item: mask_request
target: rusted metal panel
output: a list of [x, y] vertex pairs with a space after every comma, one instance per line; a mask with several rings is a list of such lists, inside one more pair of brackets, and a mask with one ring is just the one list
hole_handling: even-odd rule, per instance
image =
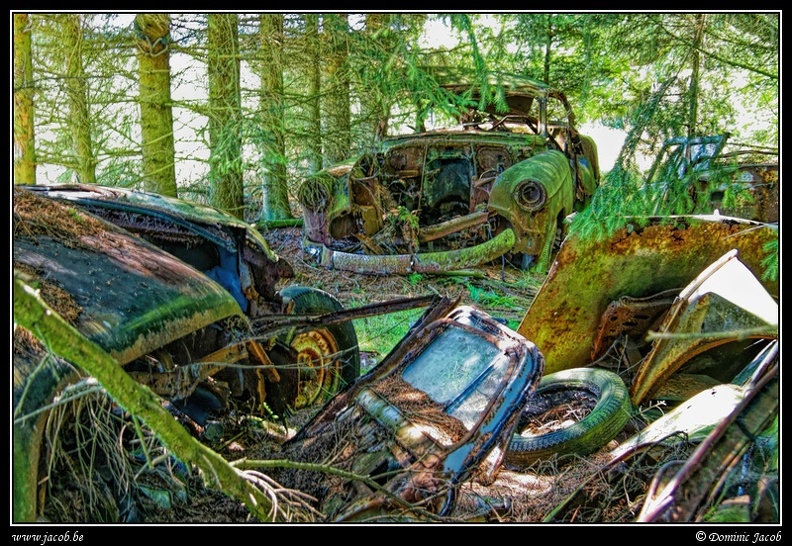
[[603, 356], [613, 343], [620, 339], [625, 339], [632, 343], [639, 344], [645, 344], [643, 338], [647, 330], [660, 319], [673, 303], [679, 292], [676, 288], [644, 298], [633, 298], [629, 296], [624, 296], [609, 304], [600, 321], [600, 326], [595, 337], [591, 355], [592, 362]]
[[653, 394], [660, 384], [678, 370], [691, 358], [709, 349], [738, 339], [749, 338], [778, 338], [779, 306], [746, 268], [736, 257], [738, 251], [732, 250], [703, 271], [680, 294], [657, 329], [657, 336], [668, 334], [654, 340], [651, 351], [640, 363], [630, 389], [631, 399], [636, 406]]
[[[55, 201], [38, 197], [29, 192], [15, 194], [17, 217], [13, 253], [14, 267], [26, 266], [30, 272], [46, 271], [48, 276], [37, 281], [55, 284], [70, 294], [79, 310], [74, 326], [123, 364], [132, 360], [202, 327], [232, 315], [243, 315], [234, 297], [218, 284], [171, 255], [98, 218], [90, 218]], [[26, 216], [26, 211], [39, 216], [46, 216], [46, 232], [37, 232], [32, 222], [41, 222], [41, 218]], [[80, 225], [79, 231], [58, 229], [58, 221]], [[29, 207], [19, 206], [24, 199], [36, 200], [37, 205]], [[84, 218], [80, 223], [74, 218]]]
[[713, 262], [731, 249], [737, 249], [739, 258], [762, 283], [769, 293], [777, 298], [779, 294], [779, 281], [763, 280], [765, 253], [763, 246], [778, 239], [778, 226], [712, 216], [687, 216], [657, 221], [642, 229], [632, 225], [603, 240], [581, 241], [576, 234], [566, 239], [544, 282], [518, 328], [521, 334], [534, 341], [546, 357], [548, 373], [590, 364], [592, 351], [602, 315], [611, 303], [625, 296], [640, 298], [676, 288], [680, 290]]
[[497, 178], [490, 193], [489, 210], [506, 219], [512, 227], [515, 233], [514, 251], [539, 256], [538, 260], [549, 261], [559, 217], [563, 218], [573, 211], [574, 199], [574, 186], [567, 158], [558, 151], [548, 151], [518, 163]]
[[721, 494], [726, 475], [738, 464], [746, 453], [756, 444], [756, 440], [778, 417], [780, 409], [780, 363], [776, 362], [756, 383], [724, 418], [717, 423], [714, 429], [701, 443], [692, 455], [682, 465], [666, 466], [656, 476], [636, 521], [641, 522], [682, 522], [705, 521], [705, 511], [713, 508], [707, 501], [717, 493]]

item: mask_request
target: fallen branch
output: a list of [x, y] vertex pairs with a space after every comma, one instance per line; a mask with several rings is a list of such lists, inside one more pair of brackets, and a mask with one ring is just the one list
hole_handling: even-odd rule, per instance
[[[146, 387], [135, 382], [112, 357], [100, 347], [88, 339], [56, 313], [42, 300], [37, 290], [32, 288], [15, 275], [13, 294], [14, 322], [30, 331], [57, 355], [67, 361], [80, 366], [89, 374], [98, 380], [112, 399], [131, 414], [143, 420], [174, 455], [187, 464], [193, 464], [201, 470], [206, 481], [211, 476], [212, 485], [246, 505], [252, 514], [261, 521], [278, 521], [278, 514], [273, 509], [273, 504], [268, 496], [218, 454], [195, 439], [183, 428], [163, 406], [161, 399]], [[27, 500], [35, 508], [35, 497]]]

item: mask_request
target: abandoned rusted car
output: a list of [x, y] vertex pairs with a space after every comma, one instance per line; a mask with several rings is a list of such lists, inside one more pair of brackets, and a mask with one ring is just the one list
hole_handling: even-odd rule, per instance
[[[251, 414], [285, 416], [292, 410], [323, 402], [360, 374], [360, 360], [354, 328], [350, 322], [307, 325], [289, 319], [341, 311], [341, 304], [331, 295], [315, 288], [291, 286], [278, 290], [277, 284], [293, 276], [291, 267], [270, 250], [262, 236], [247, 224], [211, 208], [139, 192], [83, 185], [62, 187], [15, 187], [13, 214], [13, 269], [39, 290], [45, 302], [88, 338], [114, 357], [131, 375], [171, 403], [171, 408], [201, 436], [216, 410], [232, 407]], [[13, 343], [14, 385], [14, 463], [15, 519], [25, 521], [38, 516], [49, 467], [41, 450], [48, 411], [68, 386], [82, 380], [79, 369], [50, 355], [35, 333], [15, 326]]]
[[[137, 235], [198, 270], [224, 288], [238, 304], [243, 314], [253, 323], [254, 331], [270, 325], [273, 315], [296, 314], [319, 314], [341, 310], [341, 304], [330, 294], [309, 287], [288, 286], [279, 291], [279, 285], [293, 276], [292, 266], [272, 252], [263, 236], [251, 225], [211, 207], [160, 195], [121, 188], [79, 185], [23, 186], [24, 190], [46, 198], [57, 200], [103, 219]], [[271, 359], [277, 375], [284, 374], [282, 400], [270, 395], [268, 403], [282, 412], [287, 406], [297, 409], [325, 399], [343, 384], [353, 381], [360, 373], [360, 359], [354, 330], [349, 322], [280, 337], [281, 345], [262, 342], [263, 352], [256, 358]], [[283, 364], [295, 362], [315, 368], [315, 373]]]
[[[645, 357], [650, 346], [642, 336], [668, 310], [684, 288], [721, 257], [736, 249], [740, 260], [775, 301], [780, 296], [778, 276], [769, 271], [770, 246], [778, 243], [779, 225], [716, 215], [690, 215], [684, 216], [625, 219], [623, 228], [604, 238], [585, 237], [575, 232], [565, 240], [554, 264], [517, 329], [524, 336], [538, 345], [546, 357], [548, 372], [584, 366], [620, 355], [624, 368], [633, 372], [638, 361]], [[640, 403], [643, 399], [635, 398], [633, 403]]]
[[303, 213], [303, 250], [329, 268], [376, 274], [428, 273], [470, 267], [504, 257], [520, 268], [544, 272], [566, 231], [566, 216], [585, 207], [601, 180], [595, 141], [577, 131], [573, 111], [564, 93], [539, 82], [516, 76], [501, 76], [491, 84], [490, 97], [499, 95], [504, 106], [485, 102], [476, 86], [458, 84], [445, 86], [446, 91], [468, 99], [455, 127], [382, 138], [375, 151], [312, 175], [300, 186], [298, 197]]
[[659, 187], [667, 189], [675, 185], [683, 185], [689, 191], [677, 193], [688, 200], [687, 213], [703, 212], [710, 213], [717, 210], [719, 214], [763, 222], [774, 223], [779, 221], [780, 203], [779, 164], [777, 149], [745, 144], [732, 141], [728, 133], [714, 135], [670, 138], [665, 142], [649, 171], [646, 180], [649, 187]]
[[300, 490], [317, 499], [317, 507], [329, 521], [432, 521], [449, 515], [454, 509], [459, 485], [471, 480], [491, 482], [499, 467], [521, 411], [535, 389], [544, 371], [544, 358], [533, 344], [479, 310], [444, 299], [422, 317], [379, 365], [330, 402], [281, 447], [283, 455], [290, 460], [331, 466], [343, 471], [327, 474], [314, 470], [288, 468], [273, 474], [280, 483]]

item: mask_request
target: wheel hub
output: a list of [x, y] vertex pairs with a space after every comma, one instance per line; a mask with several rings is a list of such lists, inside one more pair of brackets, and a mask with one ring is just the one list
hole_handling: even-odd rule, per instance
[[335, 357], [338, 352], [338, 346], [333, 336], [325, 328], [300, 334], [295, 337], [290, 344], [297, 354], [297, 362], [298, 392], [293, 404], [294, 409], [299, 409], [309, 406], [327, 392], [334, 392], [339, 378], [339, 360]]

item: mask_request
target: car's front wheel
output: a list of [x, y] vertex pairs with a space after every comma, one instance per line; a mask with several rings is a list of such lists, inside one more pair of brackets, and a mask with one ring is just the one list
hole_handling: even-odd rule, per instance
[[[355, 381], [360, 373], [360, 356], [355, 329], [351, 322], [343, 322], [303, 332], [289, 332], [283, 335], [280, 340], [292, 349], [296, 356], [296, 361], [291, 363], [293, 368], [282, 368], [283, 373], [295, 373], [297, 383], [296, 396], [288, 402], [292, 409], [297, 410], [326, 401], [345, 386]], [[316, 288], [301, 286], [290, 286], [279, 292], [289, 306], [291, 314], [308, 315], [323, 314], [341, 310], [342, 304], [331, 294]]]

